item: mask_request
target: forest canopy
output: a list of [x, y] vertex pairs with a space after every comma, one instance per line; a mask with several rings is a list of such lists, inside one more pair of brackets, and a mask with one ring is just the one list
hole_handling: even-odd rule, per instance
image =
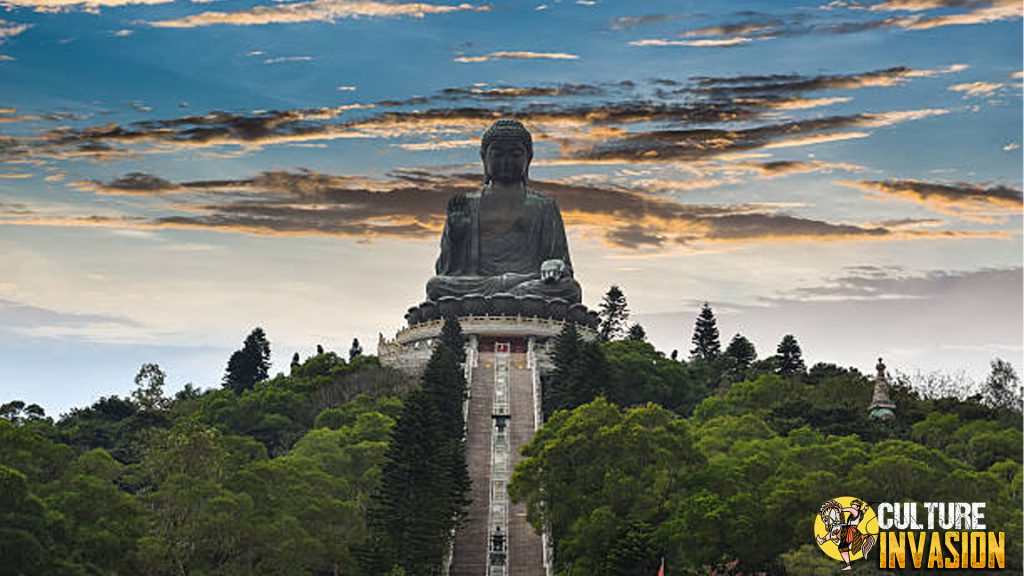
[[[223, 385], [203, 390], [190, 385], [171, 396], [164, 394], [165, 374], [156, 363], [141, 366], [130, 397], [109, 396], [54, 419], [37, 406], [16, 399], [0, 407], [0, 573], [19, 575], [236, 575], [438, 574], [453, 531], [465, 510], [467, 482], [462, 432], [461, 330], [450, 325], [422, 379], [411, 379], [352, 346], [345, 358], [329, 350], [292, 362], [288, 373], [270, 376], [268, 336], [255, 330], [229, 361]], [[556, 573], [604, 575], [655, 574], [663, 557], [673, 574], [813, 574], [837, 567], [813, 546], [809, 525], [822, 501], [845, 493], [885, 501], [986, 501], [988, 526], [1007, 534], [1007, 568], [1021, 570], [1022, 492], [1020, 382], [1007, 362], [998, 361], [985, 385], [969, 398], [918, 390], [897, 377], [892, 386], [897, 418], [886, 423], [868, 417], [874, 382], [855, 369], [821, 363], [805, 368], [796, 338], [787, 334], [774, 356], [759, 359], [751, 343], [738, 334], [722, 349], [709, 306], [698, 320], [694, 351], [687, 360], [654, 349], [638, 324], [625, 331], [625, 315], [611, 315], [618, 329], [591, 343], [569, 324], [553, 345], [555, 369], [544, 381], [543, 407], [548, 420], [525, 448], [509, 489], [512, 497], [526, 504], [530, 523], [554, 535]]]

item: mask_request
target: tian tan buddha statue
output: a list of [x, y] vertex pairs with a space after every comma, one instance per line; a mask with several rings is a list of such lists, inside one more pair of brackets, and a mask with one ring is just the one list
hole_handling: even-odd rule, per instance
[[473, 294], [487, 296], [504, 293], [518, 297], [534, 295], [547, 299], [561, 298], [572, 304], [581, 302], [581, 288], [574, 279], [563, 222], [555, 201], [527, 188], [528, 168], [533, 155], [532, 137], [524, 126], [516, 120], [504, 119], [496, 121], [483, 135], [480, 152], [485, 172], [485, 183], [479, 191], [455, 195], [447, 204], [446, 222], [441, 241], [441, 252], [436, 264], [436, 275], [428, 281], [426, 289], [428, 299], [436, 301], [445, 296], [462, 297]]

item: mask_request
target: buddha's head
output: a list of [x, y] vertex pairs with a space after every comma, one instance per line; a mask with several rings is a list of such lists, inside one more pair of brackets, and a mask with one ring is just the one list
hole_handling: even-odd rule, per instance
[[494, 181], [503, 184], [526, 183], [528, 176], [528, 168], [533, 155], [532, 139], [530, 133], [519, 121], [512, 119], [500, 119], [490, 126], [482, 136], [481, 149], [481, 158], [483, 162], [486, 182]]

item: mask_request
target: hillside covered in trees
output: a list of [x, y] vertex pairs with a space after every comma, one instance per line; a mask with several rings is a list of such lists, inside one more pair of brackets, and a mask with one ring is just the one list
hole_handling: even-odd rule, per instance
[[[324, 350], [309, 359], [294, 357], [288, 374], [270, 375], [268, 337], [257, 328], [231, 357], [221, 386], [204, 390], [189, 386], [169, 398], [163, 392], [165, 375], [156, 364], [142, 365], [131, 397], [107, 397], [54, 419], [34, 405], [10, 400], [0, 410], [0, 573], [21, 575], [228, 575], [437, 574], [465, 506], [468, 481], [463, 450], [461, 333], [451, 322], [423, 377], [417, 382], [381, 365], [354, 343], [346, 358]], [[570, 324], [555, 341], [555, 370], [545, 381], [543, 407], [548, 420], [525, 451], [510, 488], [513, 497], [527, 503], [530, 522], [553, 531], [559, 575], [654, 575], [663, 557], [671, 574], [814, 574], [838, 568], [814, 547], [809, 528], [822, 500], [851, 493], [872, 501], [984, 501], [990, 529], [1007, 532], [1007, 566], [1020, 573], [1022, 517], [1022, 441], [1019, 378], [1000, 360], [980, 393], [967, 397], [918, 390], [897, 378], [893, 388], [897, 419], [887, 423], [868, 418], [873, 382], [857, 370], [823, 363], [805, 367], [796, 337], [785, 336], [773, 354], [763, 357], [739, 334], [723, 347], [710, 306], [698, 315], [688, 358], [663, 354], [646, 341], [642, 326], [629, 324], [622, 291], [606, 300], [599, 340], [586, 343]]]

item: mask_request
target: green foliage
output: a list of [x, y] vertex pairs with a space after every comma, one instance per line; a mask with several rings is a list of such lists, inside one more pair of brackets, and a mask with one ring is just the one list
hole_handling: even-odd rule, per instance
[[783, 338], [777, 348], [777, 352], [778, 364], [777, 373], [784, 376], [790, 376], [803, 374], [806, 369], [802, 356], [802, 351], [795, 337], [790, 334], [786, 334]]
[[373, 551], [363, 559], [363, 572], [376, 573], [398, 567], [410, 574], [441, 574], [443, 556], [450, 546], [452, 531], [464, 517], [468, 503], [466, 495], [470, 486], [463, 436], [464, 422], [462, 408], [466, 383], [454, 352], [445, 344], [435, 349], [422, 377], [422, 386], [408, 395], [395, 425], [382, 470], [380, 488], [373, 501]]
[[711, 359], [717, 356], [720, 352], [720, 346], [719, 333], [715, 317], [711, 308], [707, 302], [705, 302], [696, 320], [694, 332], [692, 338], [692, 342], [694, 346], [691, 350], [691, 358]]
[[28, 422], [32, 422], [45, 419], [45, 412], [42, 407], [36, 404], [26, 405], [24, 401], [16, 400], [0, 405], [0, 418], [12, 423], [17, 424]]
[[[626, 526], [631, 520], [650, 521], [663, 515], [665, 503], [689, 483], [694, 468], [700, 465], [702, 459], [695, 449], [686, 423], [654, 404], [624, 412], [606, 400], [600, 398], [573, 411], [558, 411], [523, 450], [523, 459], [516, 468], [509, 489], [514, 500], [526, 503], [528, 520], [537, 528], [550, 524], [556, 543], [555, 557], [562, 567], [572, 564], [576, 572], [588, 574], [614, 574], [603, 570], [609, 566], [616, 566], [630, 545], [622, 540], [640, 540], [642, 550], [650, 552], [655, 548], [642, 528]], [[657, 562], [658, 558], [651, 553], [645, 562]], [[616, 557], [606, 558], [610, 550], [616, 550]]]
[[254, 387], [256, 383], [266, 380], [269, 374], [270, 362], [270, 344], [262, 328], [256, 326], [246, 338], [241, 349], [232, 354], [229, 360], [223, 381], [224, 387], [239, 393]]
[[1019, 377], [1010, 363], [996, 357], [991, 363], [991, 370], [984, 384], [983, 397], [987, 405], [999, 411], [1007, 414], [1011, 420], [1019, 421], [1024, 407], [1024, 391]]
[[646, 341], [646, 332], [642, 326], [638, 323], [634, 323], [629, 329], [627, 335], [627, 339], [637, 341]]
[[[401, 401], [388, 395], [409, 387], [401, 376], [380, 366], [375, 357], [359, 357], [349, 364], [329, 353], [296, 367], [292, 376], [263, 381], [238, 394], [228, 389], [201, 391], [191, 387], [171, 400], [161, 394], [162, 374], [156, 365], [143, 366], [133, 401], [116, 397], [103, 398], [88, 408], [73, 410], [56, 424], [22, 403], [9, 403], [0, 422], [0, 553], [4, 574], [109, 575], [128, 574], [171, 575], [325, 574], [358, 572], [356, 550], [370, 539], [366, 513], [377, 490], [395, 416], [401, 411]], [[318, 413], [331, 427], [311, 430]]]
[[602, 343], [595, 341], [589, 342], [583, 341], [573, 324], [567, 322], [557, 338], [555, 344], [554, 362], [555, 368], [544, 386], [543, 410], [547, 416], [557, 410], [570, 409], [590, 401], [604, 391], [608, 386], [609, 370]]
[[731, 340], [724, 353], [728, 356], [734, 359], [736, 365], [739, 370], [746, 370], [757, 358], [756, 350], [753, 344], [738, 332]]
[[448, 347], [455, 355], [457, 362], [462, 363], [466, 362], [465, 344], [465, 340], [460, 323], [455, 316], [446, 316], [442, 327], [441, 338], [442, 344]]
[[621, 337], [625, 330], [629, 315], [626, 299], [621, 289], [613, 284], [604, 296], [598, 310], [598, 315], [600, 319], [599, 338], [603, 341], [609, 341]]
[[[468, 480], [462, 436], [465, 384], [454, 346], [439, 345], [418, 385], [371, 356], [322, 353], [292, 367], [291, 372], [246, 386], [202, 391], [190, 385], [170, 399], [163, 396], [163, 374], [155, 364], [142, 366], [132, 398], [106, 397], [53, 421], [37, 406], [14, 400], [0, 407], [0, 572], [6, 574], [204, 576], [367, 574], [437, 574], [453, 530], [465, 513]], [[874, 383], [857, 371], [821, 362], [805, 372], [795, 339], [790, 351], [760, 361], [738, 334], [723, 354], [678, 363], [639, 338], [585, 343], [569, 324], [555, 341], [555, 371], [544, 385], [544, 409], [551, 417], [525, 448], [509, 489], [525, 505], [530, 523], [553, 530], [558, 574], [654, 574], [662, 556], [673, 574], [739, 573], [812, 574], [829, 565], [809, 541], [805, 522], [823, 500], [844, 492], [895, 501], [985, 501], [988, 526], [1006, 533], [1009, 571], [1021, 571], [1024, 485], [1018, 377], [998, 359], [982, 393], [968, 398], [919, 393], [900, 379], [891, 388], [898, 418], [883, 425], [866, 417]]]
[[157, 364], [145, 363], [141, 367], [134, 380], [136, 388], [132, 393], [132, 397], [142, 410], [149, 411], [154, 411], [166, 408], [168, 401], [163, 394], [163, 390], [165, 383], [166, 375]]
[[[821, 552], [808, 547], [806, 525], [793, 518], [809, 518], [823, 501], [838, 494], [872, 494], [889, 501], [987, 501], [987, 523], [1010, 535], [1020, 533], [1022, 500], [1021, 430], [962, 401], [942, 401], [947, 413], [909, 395], [899, 401], [924, 415], [904, 428], [879, 428], [865, 416], [873, 384], [857, 371], [823, 366], [814, 371], [813, 384], [772, 374], [736, 384], [702, 401], [688, 422], [665, 411], [665, 428], [619, 433], [623, 423], [653, 406], [622, 411], [602, 399], [553, 416], [523, 450], [524, 460], [517, 466], [510, 489], [515, 500], [526, 502], [528, 517], [535, 526], [550, 526], [555, 537], [557, 572], [597, 574], [635, 573], [622, 568], [632, 563], [648, 573], [663, 554], [672, 573], [705, 573], [739, 565], [772, 573], [812, 574]], [[1008, 537], [1007, 559], [1012, 569], [1020, 570], [1021, 540]], [[611, 350], [635, 343], [618, 342], [608, 347], [611, 365], [618, 363]], [[652, 453], [648, 442], [658, 449], [687, 448], [674, 454]]]
[[363, 413], [380, 413], [389, 417], [394, 420], [401, 411], [402, 403], [397, 398], [389, 397], [372, 398], [364, 394], [360, 394], [351, 401], [340, 407], [325, 409], [318, 414], [314, 422], [314, 428], [329, 428], [335, 430], [348, 426], [352, 426]]
[[706, 390], [689, 367], [667, 358], [647, 342], [624, 340], [608, 343], [603, 347], [608, 366], [608, 376], [603, 392], [608, 399], [622, 406], [633, 406], [653, 402], [669, 408], [681, 414], [688, 414], [706, 394]]
[[0, 555], [3, 559], [3, 569], [5, 573], [21, 576], [26, 576], [45, 573], [47, 567], [52, 565], [47, 558], [47, 548], [52, 545], [50, 529], [45, 507], [41, 500], [30, 492], [27, 476], [15, 469], [0, 464]]

